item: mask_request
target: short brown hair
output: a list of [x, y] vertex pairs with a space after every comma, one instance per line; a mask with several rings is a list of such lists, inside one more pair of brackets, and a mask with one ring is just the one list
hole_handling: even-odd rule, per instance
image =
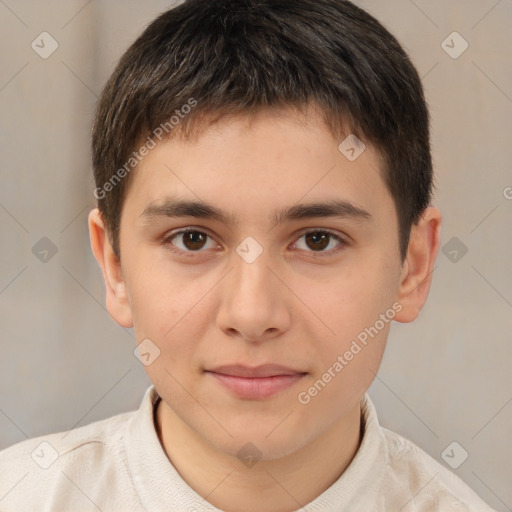
[[95, 117], [92, 140], [93, 169], [96, 186], [95, 194], [114, 252], [120, 261], [119, 232], [122, 204], [132, 174], [126, 166], [139, 142], [148, 139], [156, 128], [169, 122], [170, 117], [193, 99], [197, 103], [179, 122], [176, 130], [167, 134], [189, 136], [193, 127], [198, 128], [229, 114], [250, 114], [258, 109], [285, 106], [302, 107], [313, 103], [319, 106], [327, 125], [337, 138], [346, 126], [360, 139], [374, 144], [384, 161], [383, 176], [396, 207], [399, 227], [400, 252], [402, 260], [406, 257], [411, 226], [418, 221], [423, 210], [429, 205], [433, 183], [429, 135], [429, 115], [419, 74], [398, 42], [373, 16], [346, 0], [187, 0], [153, 21], [123, 55], [101, 94]]

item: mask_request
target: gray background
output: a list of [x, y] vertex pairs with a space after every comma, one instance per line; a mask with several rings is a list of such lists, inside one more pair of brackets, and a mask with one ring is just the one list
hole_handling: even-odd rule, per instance
[[[0, 42], [1, 174], [0, 201], [0, 321], [2, 327], [0, 369], [0, 449], [30, 437], [68, 429], [137, 408], [149, 382], [133, 351], [135, 345], [132, 330], [119, 327], [104, 309], [104, 282], [89, 245], [86, 213], [95, 206], [89, 156], [89, 139], [93, 109], [100, 89], [123, 51], [156, 15], [173, 4], [167, 1], [0, 0]], [[432, 141], [438, 188], [434, 203], [445, 214], [441, 240], [446, 252], [438, 257], [431, 294], [418, 320], [411, 324], [393, 324], [383, 364], [369, 391], [378, 411], [381, 424], [409, 438], [467, 482], [482, 498], [499, 511], [512, 510], [512, 371], [512, 238], [511, 234], [512, 188], [512, 0], [366, 0], [355, 2], [372, 13], [392, 31], [409, 52], [423, 78], [432, 117]], [[455, 440], [470, 454], [468, 460], [453, 470], [440, 455]], [[455, 30], [469, 43], [469, 48], [456, 59], [448, 56], [441, 43]], [[48, 59], [42, 59], [30, 45], [45, 30], [60, 45]], [[47, 237], [58, 251], [41, 262], [32, 249], [43, 237]], [[458, 50], [461, 42], [446, 43]], [[461, 243], [469, 250], [462, 257]], [[454, 459], [462, 453], [455, 447]]]

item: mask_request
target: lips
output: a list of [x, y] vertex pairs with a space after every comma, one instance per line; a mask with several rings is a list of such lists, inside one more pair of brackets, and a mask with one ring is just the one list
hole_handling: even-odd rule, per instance
[[254, 367], [250, 367], [239, 365], [229, 365], [217, 367], [211, 370], [206, 370], [207, 374], [211, 375], [214, 379], [238, 398], [255, 400], [265, 398], [271, 396], [292, 386], [304, 377], [306, 373], [284, 366], [271, 364]]
[[238, 377], [254, 378], [278, 376], [281, 375], [293, 375], [305, 373], [285, 366], [273, 364], [267, 364], [254, 367], [250, 367], [241, 365], [230, 365], [220, 366], [208, 371], [219, 374], [228, 375]]

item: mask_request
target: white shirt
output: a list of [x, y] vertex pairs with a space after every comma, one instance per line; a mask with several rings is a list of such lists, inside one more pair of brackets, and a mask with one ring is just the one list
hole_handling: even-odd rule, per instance
[[[154, 409], [159, 397], [154, 387], [147, 388], [139, 410], [121, 414], [66, 432], [56, 433], [23, 441], [0, 452], [0, 512], [62, 512], [100, 511], [104, 512], [159, 511], [194, 512], [221, 512], [203, 499], [183, 480], [169, 460], [159, 441], [154, 422]], [[306, 512], [398, 512], [495, 512], [462, 480], [410, 441], [379, 425], [374, 406], [367, 392], [361, 400], [364, 434], [359, 449], [347, 469], [332, 486], [300, 510]]]

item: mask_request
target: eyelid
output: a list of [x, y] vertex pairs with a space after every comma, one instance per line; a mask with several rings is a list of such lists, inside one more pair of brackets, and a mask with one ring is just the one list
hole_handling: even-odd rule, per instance
[[298, 231], [298, 232], [295, 236], [300, 237], [304, 235], [312, 232], [316, 232], [327, 233], [343, 242], [350, 244], [350, 238], [346, 235], [334, 230], [328, 228], [314, 227], [308, 227]]

